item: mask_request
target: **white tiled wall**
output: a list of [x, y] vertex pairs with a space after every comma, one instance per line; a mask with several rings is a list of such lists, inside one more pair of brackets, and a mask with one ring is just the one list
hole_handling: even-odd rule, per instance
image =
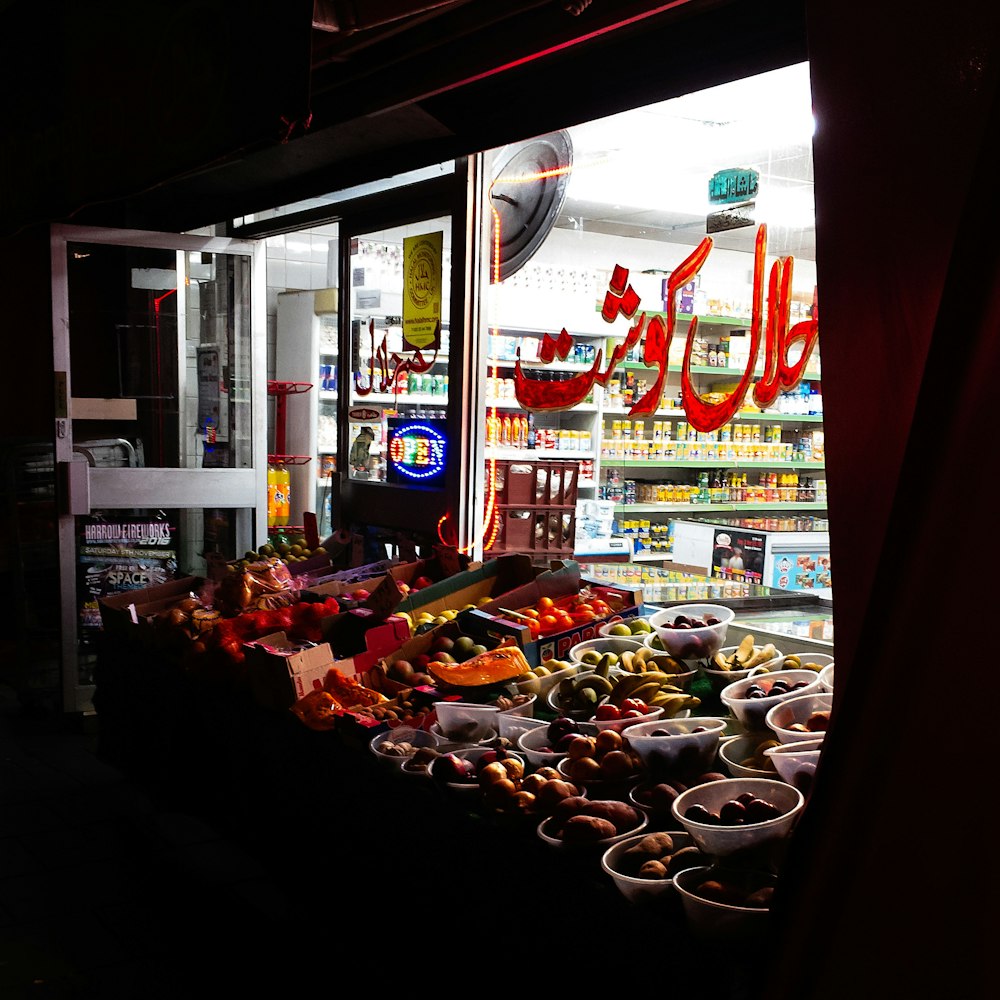
[[338, 226], [333, 224], [304, 231], [268, 237], [266, 241], [268, 368], [268, 377], [273, 379], [277, 321], [277, 295], [283, 291], [327, 288], [336, 284], [336, 253]]

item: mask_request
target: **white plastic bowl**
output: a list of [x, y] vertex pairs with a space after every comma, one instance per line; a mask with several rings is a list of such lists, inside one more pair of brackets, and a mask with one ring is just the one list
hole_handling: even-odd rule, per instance
[[[793, 656], [798, 658], [804, 669], [815, 669], [816, 674], [820, 672], [822, 668], [834, 662], [834, 655], [808, 652], [791, 651], [784, 654], [785, 658]], [[797, 669], [792, 665], [787, 665], [783, 662], [779, 667], [773, 667], [773, 669]], [[812, 664], [813, 666], [806, 668], [805, 664]]]
[[821, 738], [780, 744], [765, 751], [782, 779], [806, 794], [811, 788], [813, 777], [822, 752], [824, 742]]
[[[655, 879], [639, 877], [634, 871], [634, 865], [630, 864], [626, 853], [652, 832], [647, 828], [645, 832], [629, 836], [608, 848], [601, 857], [601, 866], [604, 872], [609, 875], [617, 888], [628, 901], [635, 903], [643, 903], [673, 891], [673, 876]], [[671, 856], [686, 847], [693, 846], [692, 838], [686, 832], [672, 831], [669, 835], [673, 843]], [[703, 866], [709, 859], [705, 858], [701, 861], [696, 860], [692, 867]]]
[[535, 694], [544, 699], [550, 690], [565, 678], [571, 677], [579, 671], [579, 664], [571, 663], [566, 667], [541, 676], [531, 673], [523, 675], [515, 681], [518, 691], [525, 694]]
[[[773, 671], [755, 676], [753, 671], [744, 679], [730, 684], [721, 691], [719, 696], [721, 701], [732, 714], [749, 730], [760, 731], [767, 729], [766, 718], [767, 712], [781, 701], [804, 694], [809, 694], [820, 690], [819, 674], [811, 670], [789, 670], [787, 671]], [[746, 698], [746, 693], [751, 684], [759, 682], [765, 685], [773, 684], [777, 679], [783, 679], [791, 683], [804, 682], [804, 686], [776, 695], [769, 695], [758, 699]]]
[[[532, 767], [538, 767], [547, 766], [556, 767], [560, 759], [566, 756], [565, 751], [557, 751], [544, 748], [549, 747], [548, 722], [521, 733], [516, 740], [517, 752], [521, 753]], [[596, 727], [589, 723], [581, 722], [576, 725], [582, 735], [596, 735], [597, 731]]]
[[832, 662], [822, 668], [819, 674], [820, 685], [822, 690], [831, 694], [834, 689], [834, 663]]
[[[450, 791], [459, 794], [479, 792], [480, 786], [477, 778], [470, 781], [456, 782], [443, 781], [439, 782]], [[466, 759], [476, 765], [486, 752], [490, 752], [492, 748], [486, 747], [470, 747], [466, 748], [448, 751], [458, 757]], [[522, 754], [512, 751], [507, 751], [506, 755], [520, 761], [522, 768], [526, 768], [526, 761]], [[434, 775], [431, 770], [431, 765], [428, 765], [428, 773], [433, 779]]]
[[[545, 700], [549, 710], [556, 715], [565, 715], [583, 722], [591, 717], [597, 705], [606, 700], [607, 694], [593, 704], [587, 704], [580, 707], [573, 707], [562, 703], [558, 686], [554, 687], [547, 694]], [[576, 674], [576, 681], [581, 681], [586, 678], [595, 676], [596, 672], [589, 669], [581, 671]], [[619, 675], [623, 672], [613, 667], [611, 673]]]
[[542, 726], [547, 726], [547, 721], [539, 718], [499, 713], [498, 718], [498, 733], [501, 738], [507, 739], [516, 744], [521, 734], [535, 728]]
[[[772, 779], [756, 778], [734, 778], [708, 782], [689, 788], [675, 799], [672, 808], [673, 814], [701, 850], [716, 857], [724, 857], [743, 852], [753, 851], [782, 841], [790, 835], [804, 806], [805, 800], [800, 790], [777, 778]], [[780, 816], [760, 822], [729, 825], [700, 822], [686, 817], [685, 813], [692, 805], [700, 805], [716, 814], [724, 804], [736, 798], [745, 791], [773, 804], [780, 812]]]
[[485, 731], [485, 735], [481, 738], [476, 740], [459, 740], [453, 739], [446, 735], [438, 722], [433, 722], [429, 728], [429, 732], [434, 735], [440, 745], [448, 745], [456, 747], [468, 747], [487, 744], [498, 737], [498, 730], [494, 728]]
[[[736, 615], [733, 610], [722, 605], [702, 603], [695, 603], [664, 608], [649, 617], [650, 623], [666, 651], [677, 658], [687, 660], [703, 660], [711, 656], [724, 645], [728, 627]], [[709, 614], [719, 620], [719, 624], [685, 629], [673, 628], [669, 625], [682, 615], [699, 621]]]
[[593, 670], [595, 664], [588, 664], [581, 660], [581, 654], [590, 651], [595, 651], [601, 654], [608, 652], [618, 655], [627, 650], [636, 651], [642, 647], [642, 639], [616, 636], [606, 636], [583, 641], [575, 645], [569, 650], [568, 657], [571, 662], [582, 664], [584, 670]]
[[789, 728], [796, 724], [806, 724], [814, 713], [831, 712], [833, 704], [833, 694], [818, 690], [781, 701], [768, 711], [764, 721], [781, 743], [785, 743], [824, 738], [826, 730], [803, 731]]
[[731, 945], [745, 945], [749, 940], [766, 940], [770, 924], [769, 908], [740, 906], [708, 899], [698, 893], [697, 887], [708, 878], [735, 881], [748, 888], [762, 888], [775, 885], [778, 879], [771, 873], [742, 869], [728, 869], [716, 866], [708, 866], [701, 868], [689, 868], [677, 873], [672, 882], [681, 901], [684, 913], [692, 932], [701, 939]]
[[[713, 691], [717, 694], [730, 684], [747, 677], [753, 668], [744, 668], [732, 670], [723, 670], [702, 664], [701, 672], [708, 680]], [[783, 655], [781, 651], [776, 649], [774, 656], [758, 666], [770, 667]], [[723, 647], [717, 651], [727, 656], [733, 654], [738, 649], [737, 645]]]
[[497, 718], [498, 710], [496, 706], [456, 701], [437, 701], [434, 706], [436, 720], [441, 732], [445, 739], [455, 742], [471, 744], [477, 743], [488, 736], [491, 731], [495, 735], [497, 731]]
[[407, 743], [415, 747], [433, 747], [438, 745], [438, 739], [432, 734], [425, 730], [406, 727], [399, 727], [378, 734], [369, 743], [370, 750], [378, 761], [393, 769], [398, 769], [402, 767], [403, 762], [411, 758], [412, 754], [391, 755], [382, 751], [385, 743]]
[[663, 706], [655, 708], [639, 717], [612, 719], [601, 720], [594, 718], [589, 720], [598, 730], [611, 729], [621, 733], [627, 728], [640, 723], [654, 721], [663, 716]]
[[[506, 709], [498, 709], [498, 716], [513, 716], [518, 716], [532, 719], [538, 696], [535, 694], [531, 694], [528, 701], [519, 704]], [[498, 717], [497, 722], [499, 726], [499, 717]]]
[[[624, 624], [628, 625], [637, 619], [629, 618], [605, 623], [598, 628], [598, 635], [602, 637], [621, 638], [630, 638], [630, 636], [619, 636], [611, 633], [611, 629], [616, 626]], [[630, 634], [632, 638], [643, 639], [649, 633], [645, 631]], [[644, 620], [648, 622], [648, 618], [641, 616]]]
[[[670, 777], [695, 777], [713, 770], [716, 754], [722, 734], [726, 727], [726, 721], [720, 718], [689, 717], [684, 719], [671, 718], [639, 723], [624, 729], [623, 737], [642, 760], [651, 780], [655, 781]], [[653, 735], [661, 731], [667, 735]]]
[[553, 831], [559, 826], [553, 817], [547, 817], [540, 822], [537, 828], [537, 834], [542, 841], [552, 847], [557, 849], [587, 853], [595, 853], [602, 855], [609, 847], [646, 830], [649, 823], [648, 816], [640, 810], [636, 810], [639, 817], [638, 823], [630, 829], [609, 837], [586, 844], [567, 844]]
[[735, 777], [775, 779], [778, 775], [775, 767], [752, 767], [743, 763], [755, 755], [755, 751], [765, 741], [775, 740], [772, 734], [752, 733], [721, 742], [718, 749], [718, 756], [724, 771]]

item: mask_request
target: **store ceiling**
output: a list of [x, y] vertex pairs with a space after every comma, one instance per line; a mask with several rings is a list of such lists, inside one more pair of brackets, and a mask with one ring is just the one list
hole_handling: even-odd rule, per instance
[[[812, 136], [813, 124], [807, 63], [801, 63], [570, 128], [574, 150], [574, 169], [559, 227], [692, 245], [703, 239], [708, 211], [708, 180], [719, 170], [751, 167], [760, 175], [760, 191], [751, 214], [757, 222], [767, 222], [770, 252], [815, 260]], [[756, 226], [712, 234], [717, 247], [751, 251]]]

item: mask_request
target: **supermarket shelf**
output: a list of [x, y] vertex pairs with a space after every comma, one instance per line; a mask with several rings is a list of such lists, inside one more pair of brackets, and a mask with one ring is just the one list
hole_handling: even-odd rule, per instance
[[[554, 361], [550, 363], [521, 359], [522, 368], [539, 369], [544, 369], [556, 371], [574, 371], [579, 372], [590, 371], [593, 367], [593, 363], [569, 362]], [[489, 358], [486, 365], [507, 368], [512, 368], [517, 364], [517, 359], [499, 359]]]
[[637, 563], [652, 563], [673, 562], [673, 556], [669, 553], [651, 553], [634, 553], [629, 561]]
[[593, 460], [595, 456], [593, 451], [574, 451], [555, 449], [497, 448], [493, 449], [486, 448], [486, 459], [537, 461], [545, 461], [558, 459], [579, 460]]
[[815, 501], [805, 501], [799, 502], [785, 501], [773, 502], [707, 503], [652, 503], [616, 504], [614, 510], [616, 514], [637, 513], [686, 513], [695, 515], [719, 512], [768, 512], [818, 510], [826, 512], [827, 503]]
[[[770, 423], [823, 423], [823, 414], [801, 414], [771, 413], [760, 411], [744, 411], [737, 414], [732, 418], [733, 422], [740, 421], [752, 421], [757, 420]], [[676, 408], [658, 409], [652, 418], [687, 420], [687, 415], [682, 409]], [[630, 408], [604, 406], [603, 413], [611, 415], [628, 415]]]
[[[708, 375], [719, 375], [740, 378], [745, 374], [745, 367], [739, 367], [700, 365], [693, 365], [689, 366], [691, 374]], [[641, 361], [621, 361], [617, 367], [627, 370], [652, 372], [658, 369], [658, 365], [654, 364], [651, 365]], [[820, 371], [806, 371], [802, 377], [805, 381], [818, 380], [822, 377]], [[675, 362], [667, 365], [667, 372], [681, 372], [684, 366]], [[758, 378], [764, 374], [764, 369], [759, 367], [754, 369], [754, 377]]]
[[361, 406], [371, 403], [377, 403], [394, 407], [402, 405], [448, 407], [448, 396], [435, 395], [423, 393], [401, 393], [397, 395], [390, 393], [373, 393], [352, 400], [351, 406]]
[[[522, 410], [524, 405], [513, 399], [505, 399], [501, 400], [486, 400], [486, 409], [493, 408], [507, 410]], [[593, 413], [597, 412], [597, 408], [596, 404], [580, 404], [573, 407], [571, 411], [559, 411], [558, 416], [570, 415], [577, 413]]]
[[654, 468], [694, 468], [767, 469], [791, 469], [803, 471], [819, 472], [826, 471], [823, 463], [799, 461], [724, 459], [726, 458], [688, 460], [661, 460], [601, 458], [602, 467], [621, 468], [647, 467]]

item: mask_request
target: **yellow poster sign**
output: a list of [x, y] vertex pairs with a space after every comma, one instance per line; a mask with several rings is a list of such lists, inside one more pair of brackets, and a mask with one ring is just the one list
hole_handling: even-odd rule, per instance
[[404, 238], [404, 253], [403, 336], [404, 348], [422, 350], [440, 347], [440, 332], [442, 285], [442, 262], [443, 232], [438, 232]]

